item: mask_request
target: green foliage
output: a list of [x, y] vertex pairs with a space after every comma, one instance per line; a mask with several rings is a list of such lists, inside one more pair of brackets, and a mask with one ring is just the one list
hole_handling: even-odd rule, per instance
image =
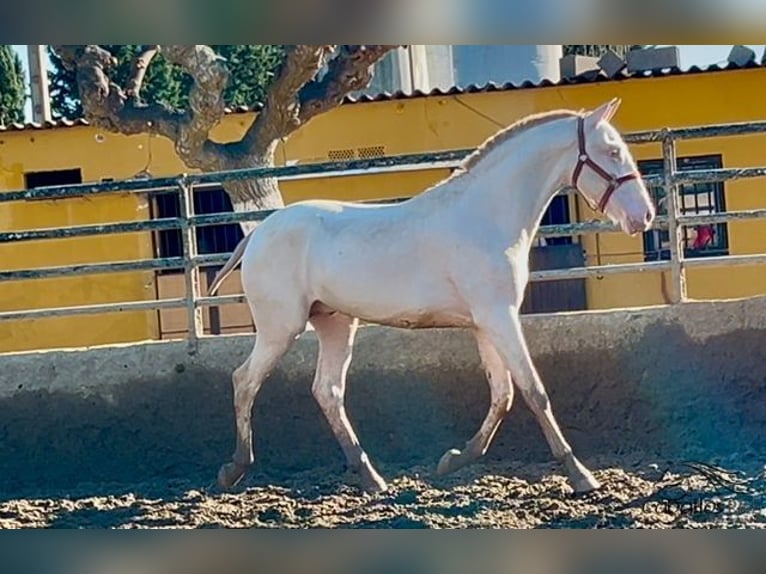
[[280, 45], [214, 45], [210, 47], [227, 60], [227, 66], [231, 73], [228, 87], [225, 92], [225, 100], [228, 106], [251, 105], [263, 102], [275, 74], [282, 62], [285, 54], [284, 46]]
[[640, 48], [642, 45], [563, 45], [563, 51], [564, 55], [573, 54], [587, 56], [599, 57], [605, 53], [610, 49], [614, 51], [619, 57], [624, 57], [626, 53], [632, 49]]
[[24, 107], [26, 99], [26, 82], [21, 60], [10, 45], [0, 45], [0, 125], [6, 125], [11, 123], [24, 121]]
[[49, 92], [51, 108], [51, 112], [54, 117], [75, 118], [83, 117], [81, 105], [79, 101], [76, 80], [76, 75], [74, 71], [69, 71], [61, 64], [61, 60], [49, 45], [47, 50], [49, 59], [52, 65], [48, 72], [49, 82]]
[[[225, 100], [228, 106], [253, 105], [262, 102], [276, 70], [282, 62], [285, 49], [280, 45], [212, 45], [213, 50], [226, 60], [230, 75], [229, 84], [224, 93]], [[176, 109], [184, 109], [188, 102], [188, 92], [193, 80], [179, 68], [169, 63], [159, 54], [152, 61], [147, 71], [141, 91], [141, 97], [144, 101], [161, 103]], [[56, 54], [49, 49], [50, 58], [53, 65], [49, 73], [52, 113], [59, 117], [75, 118], [84, 116], [79, 98], [75, 73], [64, 68]], [[117, 65], [110, 73], [110, 80], [124, 88], [130, 74], [132, 61], [141, 50], [141, 45], [103, 45], [117, 60]]]

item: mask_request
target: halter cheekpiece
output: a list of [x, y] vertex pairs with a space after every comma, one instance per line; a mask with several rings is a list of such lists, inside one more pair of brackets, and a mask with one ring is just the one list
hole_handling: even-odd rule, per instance
[[577, 182], [584, 166], [587, 165], [603, 179], [608, 183], [607, 187], [598, 204], [598, 210], [604, 213], [607, 205], [611, 197], [618, 187], [624, 183], [631, 180], [638, 179], [639, 175], [635, 172], [616, 177], [609, 173], [595, 162], [587, 153], [585, 143], [584, 122], [584, 118], [578, 116], [578, 141], [579, 153], [578, 162], [573, 173], [572, 180], [572, 184], [575, 188], [579, 189]]

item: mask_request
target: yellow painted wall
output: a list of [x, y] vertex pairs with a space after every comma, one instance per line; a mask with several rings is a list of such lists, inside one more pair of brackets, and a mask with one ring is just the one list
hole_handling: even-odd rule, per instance
[[[114, 141], [109, 135], [104, 143], [98, 143], [89, 128], [64, 129], [0, 134], [0, 190], [24, 189], [24, 172], [76, 168], [81, 168], [84, 181], [95, 181], [103, 177], [126, 177], [141, 158], [138, 149], [140, 138], [121, 138], [120, 151], [113, 155]], [[102, 316], [84, 316], [8, 322], [0, 322], [0, 351], [11, 351], [60, 346], [106, 343], [155, 337], [157, 329], [153, 311]], [[149, 299], [154, 297], [153, 273], [122, 273], [6, 282], [0, 283], [0, 309], [5, 311]], [[148, 218], [148, 206], [145, 198], [137, 195], [121, 194], [109, 196], [55, 200], [41, 200], [0, 204], [0, 228], [4, 231], [100, 223]], [[43, 267], [137, 259], [152, 257], [151, 237], [145, 234], [122, 234], [99, 237], [75, 238], [57, 241], [40, 241], [0, 244], [0, 266], [5, 270], [30, 269]]]
[[[614, 123], [624, 132], [662, 128], [765, 120], [766, 115], [749, 94], [766, 86], [766, 68], [682, 76], [596, 85], [576, 88], [565, 93], [563, 106], [591, 106], [617, 94], [623, 98], [623, 104]], [[691, 269], [687, 271], [688, 296], [692, 299], [709, 299], [751, 296], [766, 293], [766, 274], [761, 266]], [[610, 308], [663, 303], [660, 273], [613, 276], [588, 281], [588, 299], [590, 308]], [[765, 161], [760, 151], [766, 144], [766, 137], [759, 135], [684, 141], [678, 143], [678, 157], [707, 154], [721, 154], [724, 167], [763, 166]], [[601, 263], [617, 263], [638, 262], [642, 261], [642, 239], [613, 233], [582, 238], [590, 264], [597, 264], [596, 241], [600, 242]], [[766, 252], [766, 220], [728, 223], [729, 253], [733, 255]], [[766, 206], [766, 195], [762, 178], [723, 183], [727, 211], [743, 210]], [[661, 158], [660, 145], [632, 146], [636, 159]], [[580, 208], [583, 218], [596, 217], [581, 200]]]
[[[616, 95], [624, 100], [614, 123], [624, 132], [670, 127], [763, 120], [765, 114], [754, 95], [766, 89], [766, 68], [644, 79], [425, 98], [347, 105], [321, 116], [292, 136], [278, 151], [278, 161], [297, 160], [303, 163], [327, 161], [329, 151], [384, 146], [386, 155], [473, 147], [497, 130], [496, 123], [507, 124], [526, 114], [557, 108], [593, 107]], [[126, 137], [87, 127], [0, 132], [0, 191], [24, 188], [23, 172], [81, 167], [84, 181], [129, 178], [147, 167], [153, 176], [170, 176], [186, 171], [168, 141], [146, 135]], [[53, 319], [0, 324], [0, 351], [100, 344], [158, 338], [158, 312], [139, 312]], [[0, 310], [97, 303], [109, 301], [152, 299], [160, 289], [152, 272], [0, 283]], [[0, 204], [0, 228], [10, 230], [149, 218], [149, 206], [144, 196], [125, 194], [96, 198]], [[153, 245], [149, 234], [126, 235], [0, 245], [0, 268], [11, 269], [153, 257]], [[447, 170], [424, 170], [401, 173], [285, 181], [281, 186], [287, 203], [309, 198], [370, 199], [413, 195], [447, 175]], [[660, 273], [613, 276], [587, 280], [588, 305], [594, 309], [663, 303]], [[687, 273], [690, 298], [729, 298], [766, 293], [766, 275], [761, 268], [692, 269]], [[764, 165], [761, 150], [766, 148], [766, 135], [683, 142], [679, 145], [678, 156], [721, 152], [725, 167]], [[589, 264], [642, 261], [642, 240], [613, 233], [582, 237]], [[729, 223], [729, 246], [731, 255], [766, 251], [766, 222]], [[766, 197], [760, 179], [725, 183], [727, 210], [766, 207]], [[237, 139], [254, 117], [250, 114], [229, 114], [213, 135], [220, 141]], [[659, 145], [634, 146], [633, 151], [638, 159], [659, 158]], [[580, 220], [598, 217], [579, 201]]]
[[[0, 133], [0, 192], [25, 188], [24, 172], [81, 168], [83, 182], [96, 182], [106, 178], [129, 179], [149, 166], [154, 176], [168, 176], [187, 171], [177, 157], [169, 141], [146, 135], [127, 137], [88, 127], [67, 128]], [[87, 315], [20, 321], [0, 322], [0, 353], [40, 348], [95, 345], [159, 338], [158, 313], [154, 311]], [[9, 281], [0, 283], [0, 311], [8, 311], [156, 299], [158, 290], [154, 273], [149, 271], [54, 278], [39, 280]], [[0, 203], [0, 230], [10, 231], [148, 219], [151, 215], [146, 195], [125, 193], [81, 198]], [[89, 237], [0, 244], [0, 269], [11, 270], [128, 260], [150, 259], [155, 255], [150, 233], [130, 233]], [[215, 134], [220, 139], [235, 137], [243, 128], [248, 117], [231, 117]]]

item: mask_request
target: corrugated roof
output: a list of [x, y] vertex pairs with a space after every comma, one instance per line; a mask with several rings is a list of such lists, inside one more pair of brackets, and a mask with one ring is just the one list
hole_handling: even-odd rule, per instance
[[[454, 87], [445, 90], [437, 88], [428, 92], [417, 90], [408, 94], [402, 91], [392, 92], [385, 92], [374, 95], [349, 96], [344, 99], [344, 105], [397, 100], [406, 100], [419, 98], [532, 89], [549, 87], [624, 81], [624, 80], [691, 75], [766, 67], [756, 61], [743, 65], [731, 63], [722, 66], [717, 64], [705, 67], [693, 66], [687, 69], [675, 68], [642, 72], [628, 72], [624, 70], [614, 77], [610, 77], [600, 70], [587, 72], [575, 78], [557, 81], [543, 80], [539, 82], [526, 81], [519, 84], [509, 83], [498, 84], [491, 82], [481, 85], [471, 85], [464, 87]], [[77, 119], [61, 119], [44, 122], [35, 122], [15, 123], [5, 126], [0, 124], [0, 132], [9, 132], [27, 130], [36, 130], [85, 126], [90, 124], [83, 118]], [[227, 114], [248, 113], [262, 109], [262, 105], [258, 104], [253, 106], [240, 106], [225, 109]]]
[[18, 131], [25, 130], [38, 130], [45, 129], [62, 128], [80, 126], [85, 126], [89, 125], [88, 121], [83, 118], [73, 120], [61, 119], [43, 122], [36, 122], [14, 123], [6, 125], [0, 124], [0, 132]]

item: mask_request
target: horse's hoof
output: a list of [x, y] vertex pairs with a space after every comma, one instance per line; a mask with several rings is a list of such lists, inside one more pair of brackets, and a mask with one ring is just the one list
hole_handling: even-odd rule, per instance
[[222, 465], [219, 471], [217, 480], [218, 486], [224, 490], [228, 490], [234, 487], [241, 481], [245, 474], [247, 467], [243, 465], [233, 462]]
[[580, 494], [588, 493], [601, 488], [601, 483], [591, 474], [587, 471], [583, 476], [572, 482], [573, 489], [575, 493]]
[[361, 471], [361, 486], [364, 491], [369, 494], [376, 494], [385, 492], [389, 488], [386, 482], [378, 473], [371, 469], [368, 471]]
[[457, 449], [451, 449], [444, 453], [444, 454], [440, 459], [437, 468], [437, 475], [443, 476], [452, 472], [463, 466], [461, 459], [463, 453]]

